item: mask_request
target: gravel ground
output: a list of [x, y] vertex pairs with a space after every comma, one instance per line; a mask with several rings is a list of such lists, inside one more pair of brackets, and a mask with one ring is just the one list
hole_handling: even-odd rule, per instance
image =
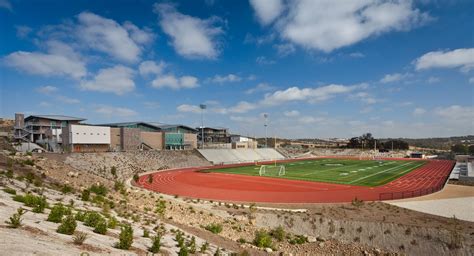
[[451, 217], [456, 216], [456, 218], [463, 220], [474, 222], [474, 197], [464, 197], [460, 198], [441, 199], [431, 200], [418, 201], [404, 202], [390, 202], [390, 204], [409, 209], [422, 212], [445, 217]]

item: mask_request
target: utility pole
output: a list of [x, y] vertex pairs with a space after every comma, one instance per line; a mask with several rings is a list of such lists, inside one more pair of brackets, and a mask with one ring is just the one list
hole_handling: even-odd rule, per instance
[[204, 104], [200, 104], [200, 106], [199, 106], [201, 110], [201, 149], [205, 148], [204, 147], [204, 130], [203, 117], [203, 113], [206, 108], [206, 105]]
[[264, 120], [265, 134], [265, 148], [269, 147], [268, 146], [267, 141], [267, 128], [268, 124], [267, 123], [268, 115], [269, 114], [265, 113], [262, 115], [264, 116]]

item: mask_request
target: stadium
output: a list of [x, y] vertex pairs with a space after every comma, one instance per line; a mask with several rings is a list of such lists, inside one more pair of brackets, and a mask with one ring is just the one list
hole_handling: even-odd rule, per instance
[[[345, 157], [320, 157], [318, 158], [292, 159], [268, 161], [256, 161], [250, 163], [224, 164], [202, 167], [195, 167], [148, 173], [140, 177], [137, 185], [153, 191], [192, 198], [238, 202], [293, 203], [317, 203], [350, 202], [355, 199], [372, 201], [377, 200], [390, 200], [421, 196], [441, 190], [446, 182], [454, 165], [453, 161], [408, 159], [400, 158], [381, 158], [365, 159]], [[200, 150], [204, 156], [222, 157], [221, 153], [215, 150], [210, 154], [204, 150]], [[237, 150], [236, 154], [249, 153], [256, 150]]]

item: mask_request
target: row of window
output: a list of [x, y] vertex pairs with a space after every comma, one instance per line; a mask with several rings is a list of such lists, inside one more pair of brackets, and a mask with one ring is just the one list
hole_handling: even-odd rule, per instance
[[[78, 135], [80, 134], [76, 132], [76, 135]], [[95, 135], [92, 133], [90, 133], [90, 135]], [[108, 135], [105, 133], [103, 133], [103, 135]], [[86, 133], [83, 133], [83, 135], [86, 135]], [[97, 135], [100, 135], [100, 133], [97, 133]]]

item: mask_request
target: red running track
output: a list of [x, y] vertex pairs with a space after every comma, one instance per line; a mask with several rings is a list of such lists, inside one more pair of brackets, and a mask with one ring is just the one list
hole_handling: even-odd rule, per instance
[[221, 173], [211, 173], [197, 172], [198, 170], [219, 168], [223, 166], [218, 166], [187, 168], [169, 170], [153, 173], [153, 183], [148, 183], [148, 175], [144, 175], [139, 178], [138, 185], [150, 190], [172, 195], [178, 195], [184, 197], [226, 201], [245, 202], [290, 203], [318, 203], [349, 202], [356, 198], [367, 201], [396, 199], [419, 196], [435, 192], [442, 189], [454, 165], [454, 161], [440, 160], [431, 160], [423, 166], [399, 178], [384, 185], [375, 187], [369, 187], [305, 181], [266, 177], [251, 176]]

